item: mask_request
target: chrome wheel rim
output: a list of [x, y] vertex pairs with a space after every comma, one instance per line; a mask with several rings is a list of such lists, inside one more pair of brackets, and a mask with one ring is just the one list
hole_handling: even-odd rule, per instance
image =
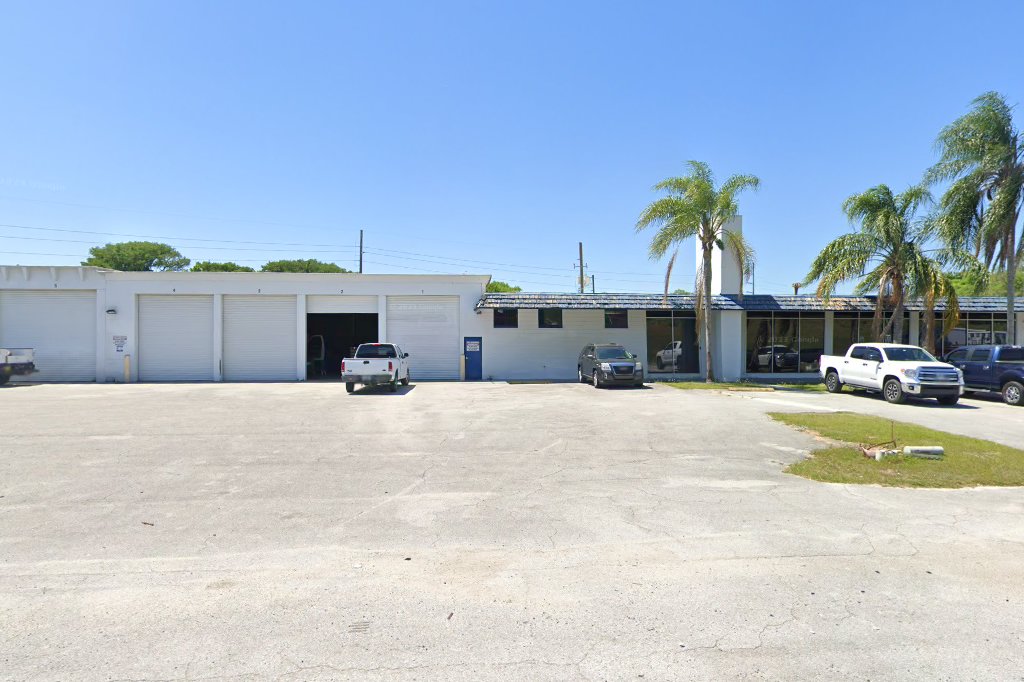
[[1009, 386], [1006, 391], [1006, 398], [1008, 402], [1014, 403], [1018, 403], [1021, 398], [1021, 392], [1019, 388], [1015, 386]]
[[836, 386], [837, 382], [835, 374], [829, 374], [826, 383], [827, 387], [830, 391], [834, 391]]
[[891, 400], [895, 400], [899, 395], [899, 388], [894, 382], [890, 382], [886, 387], [886, 397]]

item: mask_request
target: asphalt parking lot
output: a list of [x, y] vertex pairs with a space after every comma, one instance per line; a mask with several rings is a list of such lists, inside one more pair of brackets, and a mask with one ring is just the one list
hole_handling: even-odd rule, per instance
[[[732, 395], [667, 388], [598, 391], [585, 385], [481, 384], [418, 384], [396, 393], [362, 392], [349, 396], [339, 384], [77, 385], [19, 386], [0, 389], [4, 428], [0, 475], [0, 678], [16, 680], [367, 679], [1019, 679], [1024, 668], [1024, 496], [1021, 489], [913, 490], [819, 484], [781, 471], [816, 445], [812, 438], [766, 419], [767, 410], [849, 409], [890, 414], [887, 404], [865, 396], [784, 393]], [[1021, 443], [1024, 409], [967, 400], [961, 408], [898, 406], [896, 417]]]

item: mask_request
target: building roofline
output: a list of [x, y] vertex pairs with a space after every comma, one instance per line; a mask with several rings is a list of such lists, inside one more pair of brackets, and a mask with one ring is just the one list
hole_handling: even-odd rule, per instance
[[[696, 295], [621, 293], [561, 293], [521, 292], [517, 293], [487, 293], [477, 302], [476, 309], [514, 308], [521, 309], [623, 309], [666, 310], [694, 310], [696, 306]], [[873, 312], [878, 298], [873, 296], [834, 295], [827, 300], [814, 295], [758, 295], [748, 294], [741, 298], [737, 295], [712, 295], [710, 308], [714, 310], [757, 312], [852, 312]], [[1006, 297], [960, 297], [960, 305], [962, 312], [1003, 312], [1006, 308]], [[908, 312], [921, 312], [926, 309], [921, 299], [911, 299], [906, 305]], [[1015, 307], [1016, 312], [1024, 312], [1024, 297], [1017, 299]], [[936, 302], [935, 312], [945, 312], [944, 303]]]

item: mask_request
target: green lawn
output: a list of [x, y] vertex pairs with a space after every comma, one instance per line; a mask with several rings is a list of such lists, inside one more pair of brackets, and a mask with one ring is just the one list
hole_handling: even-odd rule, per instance
[[669, 382], [665, 385], [684, 390], [720, 390], [764, 392], [773, 391], [799, 391], [820, 392], [825, 390], [824, 384], [817, 383], [813, 384], [785, 384], [781, 383], [771, 384], [752, 382], [722, 382], [708, 383], [700, 381], [691, 381], [687, 382]]
[[[772, 418], [785, 424], [851, 445], [825, 448], [813, 452], [809, 458], [788, 466], [787, 472], [819, 481], [842, 483], [875, 484], [904, 487], [953, 488], [979, 486], [1024, 486], [1024, 451], [988, 441], [956, 435], [872, 416], [847, 413], [770, 413]], [[897, 450], [906, 445], [941, 445], [946, 449], [943, 460], [930, 460], [904, 456], [886, 457], [880, 462], [865, 457], [856, 446], [878, 444], [894, 438]]]

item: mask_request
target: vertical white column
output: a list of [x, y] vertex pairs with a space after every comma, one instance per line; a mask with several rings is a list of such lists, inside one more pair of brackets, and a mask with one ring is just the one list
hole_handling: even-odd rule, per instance
[[297, 345], [296, 370], [296, 376], [298, 381], [302, 381], [306, 380], [306, 364], [307, 342], [306, 338], [307, 322], [307, 303], [305, 294], [297, 294], [296, 299], [296, 341]]
[[920, 345], [920, 314], [916, 311], [909, 311], [909, 341], [910, 345]]
[[377, 297], [378, 299], [378, 342], [388, 342], [387, 331], [387, 296], [381, 295]]
[[834, 311], [826, 311], [825, 314], [823, 348], [823, 354], [828, 355], [833, 354], [834, 336]]
[[718, 318], [716, 327], [717, 333], [716, 343], [718, 347], [714, 361], [717, 366], [716, 371], [716, 378], [720, 381], [739, 381], [743, 371], [743, 362], [744, 350], [741, 346], [743, 338], [743, 329], [744, 313], [740, 311], [714, 311], [713, 315]]
[[223, 380], [223, 295], [217, 292], [213, 297], [213, 336], [212, 340], [213, 348], [213, 373], [214, 381], [219, 382]]

